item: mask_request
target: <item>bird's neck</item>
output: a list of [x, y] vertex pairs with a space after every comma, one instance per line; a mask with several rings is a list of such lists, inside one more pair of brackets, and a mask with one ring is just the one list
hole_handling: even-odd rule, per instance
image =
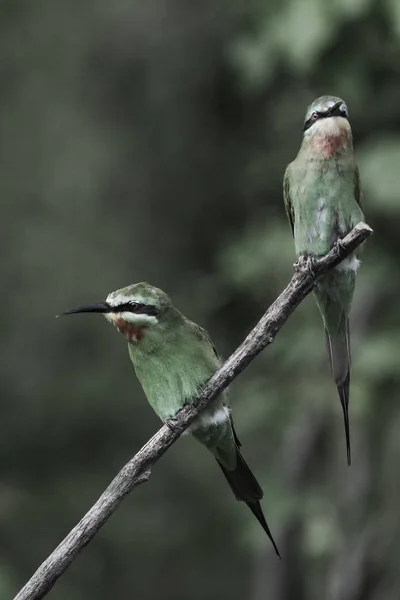
[[154, 325], [149, 324], [148, 326], [140, 327], [128, 324], [128, 335], [125, 335], [132, 351], [132, 356], [140, 356], [144, 358], [147, 354], [154, 356], [164, 352], [169, 352], [176, 344], [179, 337], [181, 321], [182, 319], [179, 312], [171, 310], [167, 319], [161, 321]]
[[305, 136], [299, 154], [304, 154], [313, 159], [322, 160], [338, 157], [353, 153], [353, 148], [351, 131], [348, 126], [341, 126], [334, 122], [330, 124], [331, 119], [327, 119], [323, 127], [318, 128], [313, 132]]
[[130, 344], [136, 345], [142, 341], [145, 335], [146, 331], [146, 327], [142, 326], [127, 321], [122, 317], [114, 319], [114, 324], [120, 333], [122, 333]]

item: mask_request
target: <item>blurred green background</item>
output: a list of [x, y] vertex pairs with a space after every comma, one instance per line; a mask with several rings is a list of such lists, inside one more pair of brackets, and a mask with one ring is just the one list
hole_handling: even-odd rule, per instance
[[397, 600], [400, 596], [400, 413], [399, 409], [400, 283], [398, 260], [400, 249], [400, 5], [398, 0], [206, 0], [191, 3], [180, 0], [38, 0], [4, 0], [0, 6], [0, 194], [2, 207], [0, 225], [2, 300], [1, 320], [0, 553], [0, 599], [10, 599], [99, 496], [118, 470], [161, 425], [146, 403], [130, 365], [125, 341], [97, 315], [55, 321], [54, 314], [78, 304], [103, 300], [110, 291], [143, 279], [166, 290], [185, 314], [209, 330], [221, 354], [228, 356], [290, 279], [294, 257], [293, 243], [284, 212], [281, 189], [284, 168], [298, 152], [305, 108], [320, 93], [343, 96], [349, 107], [363, 187], [366, 218], [376, 233], [367, 243], [352, 312], [353, 360], [351, 399], [353, 467], [346, 466], [342, 413], [326, 360], [322, 322], [312, 298], [307, 298], [267, 350], [231, 385], [231, 400], [244, 455], [265, 488], [264, 510], [284, 559], [278, 562], [264, 533], [244, 505], [235, 502], [217, 466], [204, 449], [190, 438], [179, 440], [155, 467], [150, 481], [133, 492], [47, 596], [52, 600], [110, 599], [228, 600]]

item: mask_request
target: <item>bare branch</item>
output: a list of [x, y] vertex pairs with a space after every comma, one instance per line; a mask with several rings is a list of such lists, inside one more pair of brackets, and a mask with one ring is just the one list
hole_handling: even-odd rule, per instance
[[325, 256], [313, 262], [312, 271], [305, 267], [297, 267], [290, 283], [268, 310], [239, 347], [205, 385], [198, 397], [179, 412], [173, 423], [173, 427], [164, 425], [120, 471], [99, 499], [54, 551], [42, 564], [28, 582], [17, 595], [14, 600], [38, 600], [44, 597], [86, 544], [90, 541], [128, 493], [140, 484], [148, 480], [151, 468], [192, 422], [203, 408], [219, 395], [267, 345], [271, 344], [279, 330], [300, 303], [312, 289], [319, 278], [342, 261], [372, 233], [372, 229], [364, 223], [359, 223], [348, 235]]

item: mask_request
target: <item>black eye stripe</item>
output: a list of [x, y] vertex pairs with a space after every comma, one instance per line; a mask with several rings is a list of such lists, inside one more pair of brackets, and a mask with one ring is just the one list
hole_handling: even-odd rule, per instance
[[130, 302], [113, 307], [113, 312], [130, 312], [136, 314], [145, 314], [151, 316], [157, 315], [159, 310], [153, 305], [145, 304], [143, 303]]
[[303, 131], [305, 131], [311, 127], [315, 123], [319, 120], [325, 118], [331, 117], [338, 116], [342, 117], [348, 120], [347, 111], [343, 112], [340, 107], [343, 106], [343, 102], [338, 102], [333, 106], [325, 112], [313, 111], [313, 113], [311, 114], [318, 113], [318, 118], [314, 120], [312, 116], [304, 123]]

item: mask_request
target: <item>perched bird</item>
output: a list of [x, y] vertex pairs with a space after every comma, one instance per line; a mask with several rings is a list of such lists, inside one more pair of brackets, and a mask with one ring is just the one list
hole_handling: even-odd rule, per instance
[[[168, 424], [182, 407], [194, 398], [203, 384], [213, 375], [220, 365], [220, 360], [206, 331], [186, 317], [174, 307], [169, 297], [161, 290], [146, 283], [137, 283], [109, 294], [105, 302], [83, 306], [61, 313], [68, 314], [87, 312], [102, 313], [125, 337], [128, 342], [129, 355], [148, 401], [161, 420]], [[236, 498], [246, 503], [269, 537], [279, 557], [279, 552], [267, 524], [260, 504], [263, 494], [261, 487], [240, 453], [240, 443], [235, 432], [226, 394], [222, 393], [210, 406], [206, 407], [187, 430], [214, 455]]]
[[[355, 160], [347, 106], [342, 99], [332, 96], [322, 96], [313, 101], [306, 113], [301, 147], [295, 160], [288, 165], [284, 177], [284, 203], [294, 238], [296, 255], [301, 259], [307, 260], [312, 267], [312, 259], [325, 254], [358, 223], [364, 219], [361, 204], [361, 193], [359, 173]], [[349, 314], [355, 285], [356, 273], [360, 263], [355, 252], [318, 282], [314, 290], [314, 295], [321, 314], [325, 328], [327, 352], [343, 410], [347, 451], [347, 463], [351, 465], [351, 456], [348, 408], [349, 404], [350, 362]]]

